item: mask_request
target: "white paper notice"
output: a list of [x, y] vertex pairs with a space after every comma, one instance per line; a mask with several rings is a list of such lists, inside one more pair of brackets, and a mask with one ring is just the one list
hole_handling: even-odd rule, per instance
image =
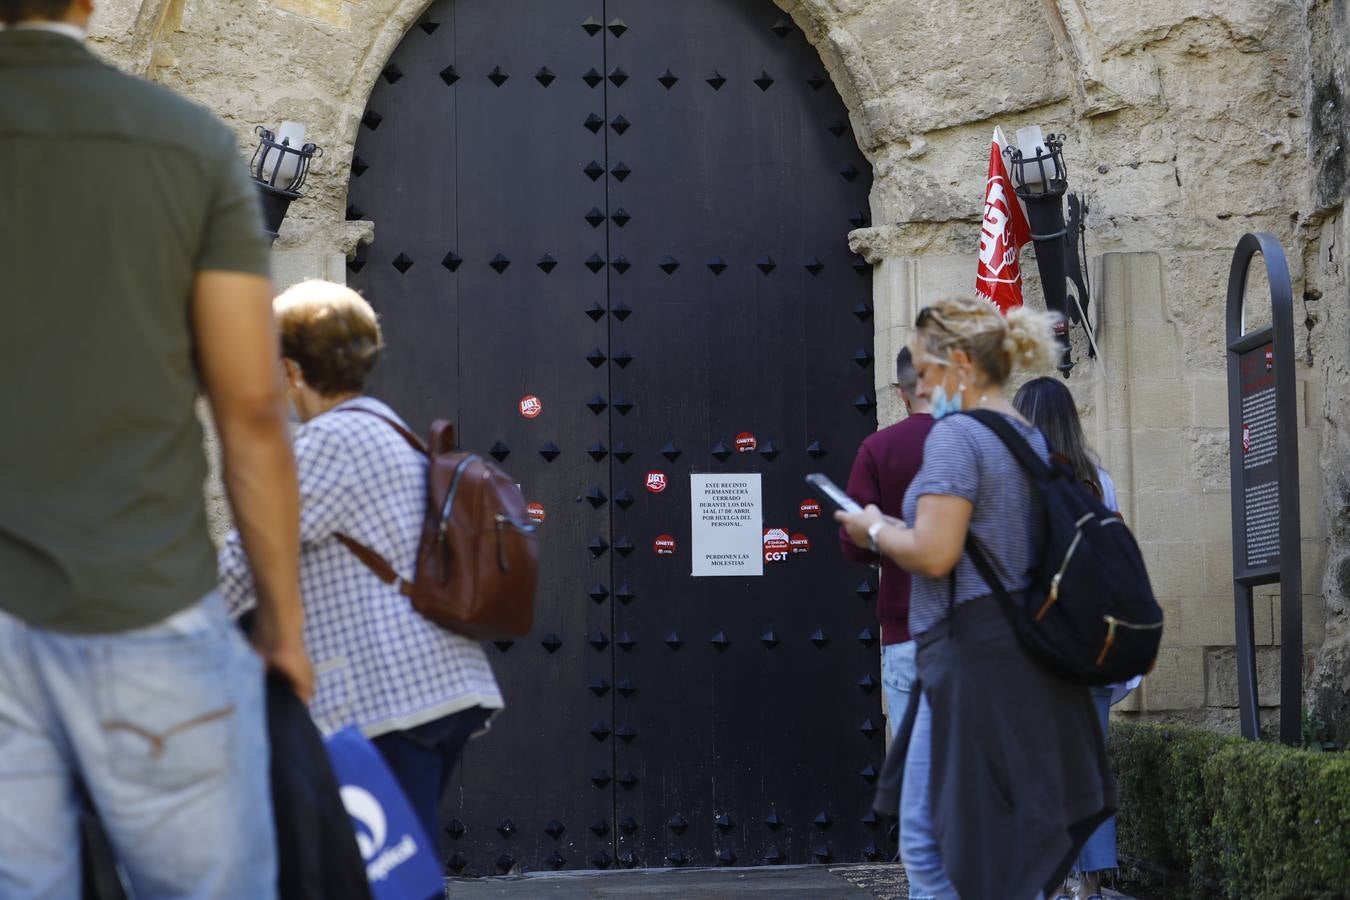
[[693, 576], [762, 576], [764, 564], [762, 546], [763, 512], [760, 474], [722, 475], [695, 475], [691, 477], [691, 496]]

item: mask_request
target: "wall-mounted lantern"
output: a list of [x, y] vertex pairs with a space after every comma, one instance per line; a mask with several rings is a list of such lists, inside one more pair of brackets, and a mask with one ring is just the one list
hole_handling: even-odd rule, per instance
[[250, 173], [258, 185], [261, 195], [266, 230], [274, 242], [277, 237], [290, 203], [302, 196], [299, 192], [307, 176], [311, 159], [322, 156], [322, 148], [304, 141], [305, 129], [303, 124], [284, 121], [275, 134], [262, 126], [255, 129], [260, 139], [250, 164]]
[[[1043, 136], [1040, 127], [1032, 126], [1017, 131], [1017, 146], [1006, 150], [1011, 162], [1010, 173], [1015, 191], [1024, 204], [1036, 249], [1037, 263], [1048, 308], [1064, 317], [1057, 329], [1056, 338], [1062, 352], [1057, 368], [1067, 378], [1074, 365], [1069, 339], [1069, 323], [1084, 326], [1090, 339], [1089, 355], [1095, 357], [1095, 342], [1085, 314], [1090, 300], [1088, 283], [1080, 252], [1088, 206], [1080, 195], [1068, 194], [1069, 215], [1066, 223], [1063, 199], [1067, 190], [1067, 172], [1062, 153], [1064, 135]], [[1068, 293], [1067, 281], [1073, 282], [1077, 295]]]

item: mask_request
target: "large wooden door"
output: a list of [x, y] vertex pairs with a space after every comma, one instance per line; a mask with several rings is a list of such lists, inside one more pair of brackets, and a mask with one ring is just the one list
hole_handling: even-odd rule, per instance
[[[348, 213], [376, 221], [376, 239], [352, 264], [352, 280], [381, 312], [389, 347], [373, 388], [414, 421], [455, 416], [465, 445], [496, 455], [542, 512], [542, 581], [535, 634], [489, 650], [509, 705], [486, 737], [472, 743], [445, 807], [445, 857], [454, 871], [846, 861], [891, 852], [867, 804], [883, 748], [872, 574], [841, 559], [829, 517], [802, 519], [803, 475], [820, 469], [843, 481], [857, 443], [875, 427], [869, 266], [847, 250], [846, 231], [866, 223], [870, 170], [854, 143], [844, 107], [803, 34], [768, 0], [439, 0], [408, 33], [373, 91], [356, 149]], [[691, 473], [760, 473], [764, 528], [781, 528], [799, 539], [785, 560], [766, 563], [762, 577], [691, 578]], [[656, 552], [661, 537], [674, 538], [674, 553]]]

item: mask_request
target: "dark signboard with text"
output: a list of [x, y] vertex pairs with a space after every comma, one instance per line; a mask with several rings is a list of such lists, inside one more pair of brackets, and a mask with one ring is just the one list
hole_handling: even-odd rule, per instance
[[1276, 392], [1274, 368], [1274, 344], [1270, 343], [1243, 352], [1238, 356], [1239, 384], [1241, 399], [1240, 445], [1243, 476], [1242, 502], [1244, 521], [1241, 536], [1244, 543], [1243, 568], [1251, 572], [1279, 566], [1280, 536], [1279, 470], [1277, 461], [1279, 447], [1276, 410]]
[[[1260, 727], [1256, 680], [1253, 587], [1279, 582], [1281, 610], [1280, 740], [1293, 744], [1299, 740], [1302, 700], [1301, 566], [1292, 305], [1292, 292], [1285, 254], [1273, 234], [1245, 234], [1235, 249], [1227, 291], [1227, 337], [1234, 595], [1240, 719], [1243, 733], [1247, 738], [1259, 738]], [[1271, 294], [1272, 324], [1247, 333], [1244, 312], [1248, 272], [1257, 254], [1264, 260]]]

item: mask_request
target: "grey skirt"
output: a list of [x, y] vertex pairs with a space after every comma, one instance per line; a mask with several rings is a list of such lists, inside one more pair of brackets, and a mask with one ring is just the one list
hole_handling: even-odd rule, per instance
[[971, 900], [1026, 900], [1043, 892], [1052, 896], [1072, 867], [1086, 839], [1116, 810], [1116, 789], [1103, 734], [1087, 687], [1070, 684], [1049, 673], [1026, 654], [992, 595], [959, 603], [948, 619], [918, 637], [918, 686], [878, 781], [877, 810], [896, 814], [914, 711], [921, 691], [932, 709], [932, 763], [930, 785], [934, 827], [944, 868], [960, 895]]

